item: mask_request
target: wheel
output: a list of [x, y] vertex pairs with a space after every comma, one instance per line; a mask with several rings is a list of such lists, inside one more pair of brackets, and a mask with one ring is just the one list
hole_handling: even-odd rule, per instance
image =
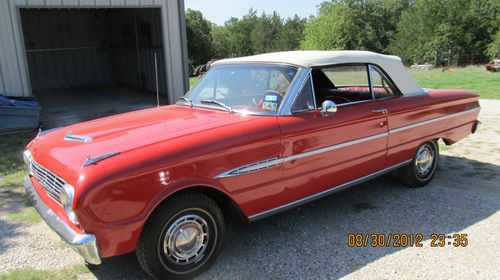
[[411, 163], [404, 167], [402, 171], [402, 178], [405, 183], [410, 187], [422, 187], [428, 184], [432, 180], [436, 170], [438, 164], [439, 158], [439, 149], [436, 141], [434, 139], [433, 141], [429, 141], [422, 144], [418, 147], [415, 155]]
[[151, 276], [156, 279], [187, 279], [195, 277], [207, 269], [215, 261], [221, 246], [225, 229], [224, 219], [221, 210], [215, 202], [205, 195], [193, 192], [177, 195], [166, 202], [157, 209], [147, 222], [140, 237], [136, 251], [137, 258], [143, 269]]

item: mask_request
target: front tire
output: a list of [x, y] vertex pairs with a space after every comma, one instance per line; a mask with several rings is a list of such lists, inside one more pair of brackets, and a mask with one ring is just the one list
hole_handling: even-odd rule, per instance
[[402, 178], [404, 182], [407, 186], [416, 188], [418, 187], [422, 187], [428, 184], [433, 178], [438, 165], [439, 159], [439, 150], [438, 146], [437, 141], [433, 140], [421, 144], [417, 149], [412, 161], [406, 166], [402, 170]]
[[220, 209], [216, 203], [208, 197], [202, 194], [193, 192], [177, 195], [166, 202], [155, 211], [146, 224], [140, 237], [136, 251], [137, 258], [143, 269], [151, 276], [156, 279], [189, 279], [198, 275], [210, 267], [215, 260], [220, 250], [225, 230], [224, 218]]

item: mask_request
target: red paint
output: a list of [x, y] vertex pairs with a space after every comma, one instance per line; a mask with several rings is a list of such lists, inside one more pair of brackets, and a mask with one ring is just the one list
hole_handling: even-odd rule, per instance
[[[456, 142], [469, 134], [479, 111], [407, 130], [321, 154], [286, 162], [281, 165], [249, 174], [226, 178], [214, 179], [216, 175], [239, 166], [275, 157], [282, 158], [386, 132], [392, 129], [446, 115], [463, 111], [467, 108], [478, 106], [478, 96], [470, 92], [437, 90], [426, 95], [399, 97], [338, 107], [337, 115], [324, 117], [317, 111], [288, 116], [256, 116], [233, 114], [223, 111], [176, 105], [138, 111], [66, 127], [35, 139], [28, 147], [36, 161], [64, 179], [75, 187], [75, 209], [82, 228], [70, 224], [63, 209], [48, 197], [36, 180], [32, 180], [42, 199], [62, 219], [77, 231], [95, 233], [103, 258], [133, 251], [144, 223], [157, 205], [177, 191], [194, 186], [203, 186], [217, 189], [231, 198], [247, 217], [310, 195], [336, 185], [344, 183], [412, 158], [417, 146], [428, 139], [444, 138], [450, 143]], [[86, 167], [81, 167], [87, 156], [95, 156], [119, 150], [120, 154]], [[93, 137], [93, 142], [83, 143], [62, 141], [67, 132]], [[389, 109], [388, 115], [371, 112], [379, 108]]]

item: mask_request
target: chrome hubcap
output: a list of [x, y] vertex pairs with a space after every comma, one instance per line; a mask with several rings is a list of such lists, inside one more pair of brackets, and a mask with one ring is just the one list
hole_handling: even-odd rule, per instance
[[194, 263], [201, 259], [206, 248], [209, 238], [208, 226], [206, 221], [201, 217], [197, 215], [185, 215], [174, 221], [168, 229], [164, 239], [163, 249], [165, 254], [169, 260], [177, 264], [184, 265]]
[[430, 144], [426, 144], [421, 146], [417, 152], [416, 157], [415, 163], [416, 169], [417, 172], [420, 177], [424, 177], [427, 176], [432, 169], [433, 165], [434, 157], [435, 157], [434, 150], [428, 145]]

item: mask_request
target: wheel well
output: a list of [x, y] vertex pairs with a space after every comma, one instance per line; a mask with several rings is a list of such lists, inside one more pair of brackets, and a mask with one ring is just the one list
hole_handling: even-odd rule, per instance
[[190, 187], [176, 192], [170, 196], [165, 199], [160, 205], [172, 197], [183, 193], [190, 192], [196, 192], [201, 193], [207, 196], [213, 200], [220, 208], [223, 214], [226, 221], [239, 222], [247, 222], [248, 220], [237, 204], [228, 196], [224, 193], [216, 189], [210, 187], [200, 186], [196, 186], [194, 187]]

